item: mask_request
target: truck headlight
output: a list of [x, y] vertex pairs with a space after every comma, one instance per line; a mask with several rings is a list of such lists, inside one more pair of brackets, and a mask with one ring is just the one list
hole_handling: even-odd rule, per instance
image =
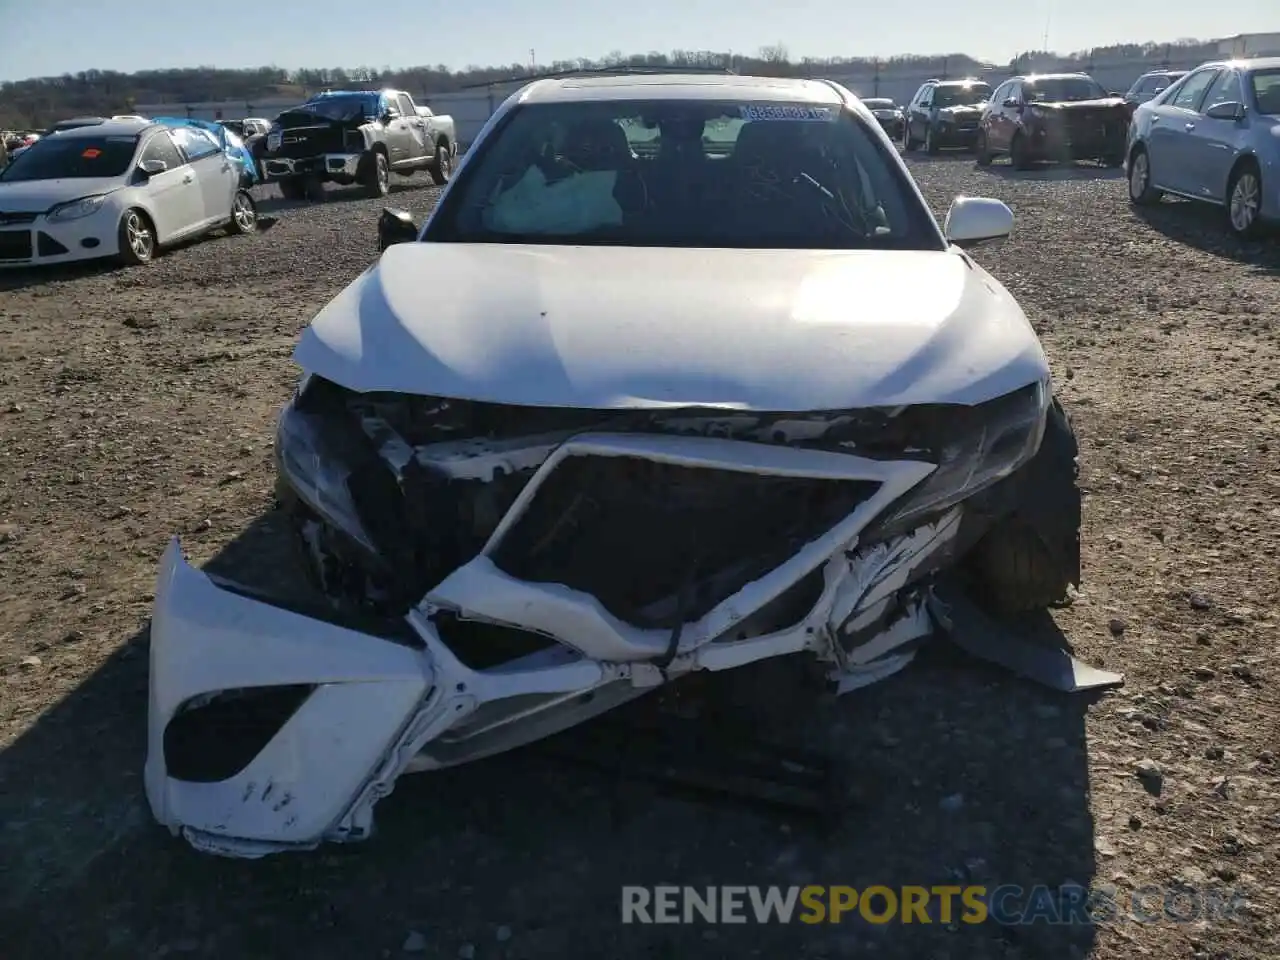
[[940, 512], [1007, 477], [1033, 457], [1039, 450], [1052, 397], [1051, 381], [1047, 378], [974, 408], [976, 423], [968, 430], [942, 438], [937, 449], [937, 469], [893, 507], [877, 526], [902, 531], [918, 526], [926, 516]]

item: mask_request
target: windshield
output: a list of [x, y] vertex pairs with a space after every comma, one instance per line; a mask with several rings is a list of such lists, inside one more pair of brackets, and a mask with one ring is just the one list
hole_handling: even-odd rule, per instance
[[63, 137], [56, 134], [38, 141], [17, 157], [0, 174], [0, 181], [8, 182], [79, 178], [117, 177], [123, 175], [129, 168], [138, 143], [138, 136], [78, 137]]
[[1053, 103], [1082, 101], [1107, 98], [1108, 94], [1104, 88], [1090, 77], [1062, 77], [1060, 78], [1043, 78], [1031, 83], [1024, 84], [1025, 99], [1029, 102], [1049, 102]]
[[330, 120], [345, 121], [377, 116], [379, 112], [379, 95], [375, 93], [332, 96], [311, 101], [285, 112], [302, 112], [315, 114]]
[[536, 104], [517, 107], [469, 161], [423, 239], [430, 241], [607, 244], [630, 246], [826, 249], [943, 249], [936, 227], [897, 161], [861, 121], [840, 107], [793, 103], [696, 102], [675, 100]]
[[1250, 74], [1250, 80], [1258, 111], [1265, 115], [1280, 116], [1280, 69], [1257, 70]]
[[934, 106], [945, 107], [963, 105], [976, 105], [988, 101], [993, 90], [987, 83], [975, 83], [963, 86], [940, 86], [935, 89], [934, 96]]

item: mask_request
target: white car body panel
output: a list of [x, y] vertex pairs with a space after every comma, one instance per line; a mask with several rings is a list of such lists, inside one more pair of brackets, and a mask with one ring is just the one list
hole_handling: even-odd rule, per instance
[[[33, 258], [5, 259], [0, 252], [0, 268], [61, 264], [111, 257], [119, 253], [118, 228], [124, 212], [131, 208], [143, 209], [154, 224], [159, 245], [168, 244], [228, 223], [239, 181], [234, 165], [221, 153], [164, 171], [141, 183], [131, 179], [145, 145], [144, 141], [126, 173], [118, 177], [61, 179], [7, 182], [0, 179], [0, 234], [18, 230], [30, 233]], [[90, 215], [69, 221], [50, 220], [47, 213], [58, 204], [98, 195], [107, 197], [101, 207]], [[40, 255], [39, 234], [44, 234], [66, 249], [65, 253]], [[36, 215], [32, 221], [6, 222], [5, 215]], [[144, 126], [140, 122], [126, 121], [135, 125], [131, 133]]]
[[[818, 657], [840, 693], [875, 683], [905, 667], [932, 628], [928, 585], [912, 576], [949, 555], [964, 519], [964, 503], [864, 544], [866, 529], [937, 469], [905, 449], [899, 459], [679, 433], [610, 433], [601, 431], [432, 443], [401, 454], [428, 458], [451, 481], [533, 469], [478, 553], [424, 592], [398, 623], [413, 642], [387, 640], [282, 609], [222, 587], [184, 563], [176, 540], [162, 560], [150, 638], [152, 664], [146, 787], [155, 818], [205, 852], [248, 857], [368, 836], [374, 807], [403, 772], [438, 770], [517, 747], [589, 718], [692, 672], [723, 670], [802, 651]], [[673, 249], [539, 245], [414, 243], [395, 245], [317, 314], [293, 354], [307, 377], [320, 376], [357, 393], [380, 391], [511, 405], [589, 409], [652, 409], [689, 406], [788, 413], [938, 403], [975, 404], [1048, 379], [1047, 360], [1025, 315], [1003, 287], [956, 248], [920, 252]], [[507, 574], [491, 559], [557, 467], [574, 456], [624, 457], [688, 469], [875, 483], [879, 485], [787, 558], [674, 632], [626, 624], [593, 596], [562, 584], [529, 582]], [[318, 690], [240, 774], [215, 784], [179, 782], [166, 767], [165, 729], [183, 705], [230, 689], [316, 683]], [[484, 125], [478, 143], [520, 102], [638, 98], [787, 100], [846, 105], [890, 151], [892, 144], [866, 108], [841, 86], [818, 81], [725, 77], [640, 77], [537, 81], [513, 95]], [[540, 634], [551, 642], [538, 652], [482, 670], [465, 666], [440, 637], [441, 615]], [[779, 625], [770, 603], [800, 584], [808, 611]], [[978, 205], [968, 212], [970, 232], [998, 218]]]
[[326, 306], [303, 333], [293, 357], [304, 370], [358, 391], [391, 391], [511, 404], [603, 408], [691, 405], [782, 411], [888, 406], [924, 402], [978, 403], [1043, 378], [1049, 371], [1042, 347], [1017, 303], [995, 280], [958, 252], [726, 250], [414, 243], [391, 246], [376, 264]]

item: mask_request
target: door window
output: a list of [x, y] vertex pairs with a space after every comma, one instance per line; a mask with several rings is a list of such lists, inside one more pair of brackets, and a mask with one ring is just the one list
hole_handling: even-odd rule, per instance
[[155, 160], [159, 160], [165, 163], [167, 169], [172, 170], [181, 166], [186, 162], [170, 137], [169, 133], [163, 131], [151, 137], [144, 148], [140, 156], [140, 162]]
[[1237, 73], [1231, 70], [1223, 70], [1209, 89], [1202, 106], [1202, 113], [1218, 103], [1234, 102], [1238, 103], [1243, 102], [1242, 90]]
[[1184, 109], [1197, 110], [1204, 95], [1220, 71], [1214, 69], [1203, 71], [1190, 75], [1177, 92], [1172, 101], [1172, 106]]
[[171, 132], [174, 140], [178, 145], [189, 162], [194, 162], [219, 153], [221, 149], [215, 139], [205, 131], [195, 127], [176, 127]]
[[399, 94], [396, 98], [399, 111], [404, 117], [411, 117], [415, 116], [416, 112], [410, 99], [406, 94]]

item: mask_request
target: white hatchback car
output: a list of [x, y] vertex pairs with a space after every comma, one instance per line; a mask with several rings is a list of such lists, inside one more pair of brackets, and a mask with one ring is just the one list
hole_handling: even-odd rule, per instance
[[0, 172], [0, 267], [18, 267], [114, 257], [127, 265], [146, 264], [160, 247], [224, 226], [243, 234], [256, 230], [256, 208], [249, 194], [240, 189], [240, 169], [211, 136], [197, 128], [168, 128], [138, 119], [107, 120], [44, 137]]

